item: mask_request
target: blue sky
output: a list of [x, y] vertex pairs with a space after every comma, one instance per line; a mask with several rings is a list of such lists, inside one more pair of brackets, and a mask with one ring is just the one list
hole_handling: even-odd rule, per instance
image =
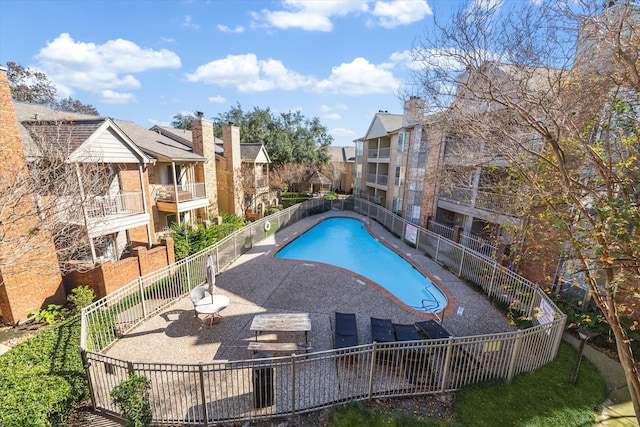
[[202, 111], [206, 118], [212, 118], [239, 103], [245, 111], [269, 107], [275, 113], [299, 110], [307, 117], [318, 117], [334, 137], [334, 145], [352, 145], [353, 140], [364, 135], [375, 113], [380, 110], [402, 113], [401, 92], [408, 82], [412, 44], [433, 26], [434, 13], [440, 21], [463, 2], [458, 0], [360, 1], [311, 1], [307, 0], [271, 1], [230, 0], [188, 1], [154, 0], [70, 1], [0, 0], [0, 65], [11, 61], [44, 71], [55, 84], [61, 97], [71, 96], [96, 107], [102, 115], [132, 121], [148, 128], [155, 124], [168, 125], [176, 113]]

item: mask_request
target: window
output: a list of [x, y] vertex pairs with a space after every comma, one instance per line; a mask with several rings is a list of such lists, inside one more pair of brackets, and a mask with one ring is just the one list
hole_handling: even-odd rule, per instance
[[399, 132], [398, 142], [397, 153], [401, 153], [405, 152], [408, 146], [409, 137], [409, 133], [407, 132], [401, 132], [400, 134]]

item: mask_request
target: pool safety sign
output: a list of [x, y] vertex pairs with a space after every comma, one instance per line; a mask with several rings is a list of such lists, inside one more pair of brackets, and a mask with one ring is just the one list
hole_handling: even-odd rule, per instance
[[554, 320], [554, 311], [552, 307], [544, 299], [541, 300], [538, 314], [536, 315], [538, 322], [542, 325], [550, 323]]
[[415, 245], [416, 244], [417, 236], [417, 227], [411, 224], [406, 224], [405, 235], [405, 240], [409, 241]]

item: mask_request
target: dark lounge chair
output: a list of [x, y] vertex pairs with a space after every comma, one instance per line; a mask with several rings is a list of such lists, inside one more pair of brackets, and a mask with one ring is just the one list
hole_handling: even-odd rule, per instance
[[[432, 380], [430, 374], [429, 361], [429, 357], [427, 352], [420, 348], [408, 348], [401, 351], [405, 374], [410, 384], [420, 386], [428, 385]], [[419, 332], [415, 324], [394, 324], [393, 325], [396, 341], [416, 341], [425, 339]]]
[[380, 343], [392, 342], [395, 341], [395, 337], [394, 332], [392, 321], [389, 319], [381, 319], [371, 317], [371, 327], [372, 341]]
[[416, 322], [415, 325], [418, 329], [422, 335], [423, 335], [428, 339], [442, 339], [451, 337], [452, 335], [447, 331], [439, 324], [432, 320], [427, 320], [429, 321]]
[[341, 313], [335, 312], [335, 337], [334, 348], [337, 349], [356, 346], [358, 345], [358, 339], [356, 317], [354, 313]]
[[[371, 317], [370, 321], [371, 325], [371, 331], [372, 341], [375, 343], [388, 343], [396, 341], [392, 322], [390, 319], [383, 319]], [[386, 346], [382, 346], [378, 353], [376, 360], [379, 363], [392, 365], [395, 364], [395, 350], [390, 349]]]
[[394, 322], [393, 327], [396, 341], [414, 341], [423, 339], [419, 334], [414, 324], [395, 324]]

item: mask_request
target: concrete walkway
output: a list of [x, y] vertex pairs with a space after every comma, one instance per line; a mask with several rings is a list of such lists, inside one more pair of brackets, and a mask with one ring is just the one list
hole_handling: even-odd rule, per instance
[[[604, 411], [598, 418], [598, 426], [616, 426], [621, 427], [634, 426], [638, 426], [626, 381], [624, 371], [621, 364], [617, 361], [609, 357], [586, 345], [584, 348], [584, 356], [595, 365], [606, 382], [608, 399]], [[563, 340], [577, 349], [580, 343], [578, 339], [567, 333], [564, 333]]]

